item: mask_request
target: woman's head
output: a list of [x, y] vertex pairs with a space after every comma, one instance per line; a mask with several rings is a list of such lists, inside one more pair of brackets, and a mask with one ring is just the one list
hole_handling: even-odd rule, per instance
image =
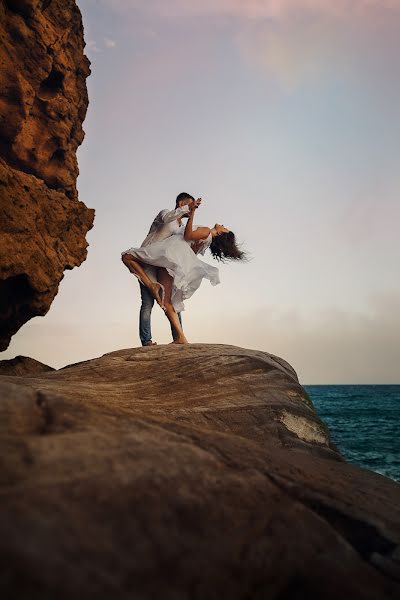
[[244, 252], [238, 247], [234, 233], [222, 225], [216, 223], [214, 227], [211, 231], [212, 237], [210, 248], [213, 257], [223, 262], [230, 260], [244, 260], [246, 257]]

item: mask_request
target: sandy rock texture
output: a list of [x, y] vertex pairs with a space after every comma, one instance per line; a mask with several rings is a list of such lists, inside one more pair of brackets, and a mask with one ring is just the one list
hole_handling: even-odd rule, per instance
[[7, 360], [0, 361], [0, 375], [15, 376], [34, 376], [49, 371], [54, 371], [55, 369], [31, 358], [22, 356], [16, 356], [15, 358]]
[[76, 186], [78, 171], [76, 152], [84, 137], [82, 126], [88, 104], [85, 79], [90, 73], [89, 62], [84, 53], [83, 30], [80, 11], [73, 0], [0, 0], [0, 350], [6, 349], [13, 334], [33, 316], [44, 315], [48, 310], [57, 292], [64, 270], [80, 265], [87, 255], [86, 233], [92, 227], [94, 212], [78, 200]]
[[332, 446], [327, 429], [316, 414], [292, 367], [280, 358], [263, 352], [222, 345], [193, 344], [126, 349], [55, 371], [22, 376], [0, 376], [0, 554], [3, 574], [0, 583], [3, 597], [36, 599], [85, 597], [135, 599], [246, 599], [399, 598], [400, 486], [382, 476], [348, 465]]

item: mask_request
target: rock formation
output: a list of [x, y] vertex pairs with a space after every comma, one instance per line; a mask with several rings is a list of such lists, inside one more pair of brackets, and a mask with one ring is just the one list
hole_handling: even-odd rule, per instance
[[54, 371], [55, 369], [31, 358], [22, 356], [16, 356], [15, 358], [7, 360], [0, 361], [0, 375], [4, 375], [11, 376], [9, 375], [22, 376], [31, 376], [49, 371]]
[[274, 355], [230, 346], [193, 344], [186, 346], [160, 346], [122, 350], [59, 370], [22, 376], [0, 376], [0, 462], [0, 545], [3, 597], [36, 599], [88, 597], [130, 599], [278, 599], [399, 598], [400, 486], [383, 477], [346, 463], [330, 442], [329, 434], [289, 364]]
[[65, 270], [81, 264], [87, 253], [86, 233], [92, 226], [94, 212], [78, 200], [76, 186], [78, 171], [76, 152], [84, 137], [82, 126], [88, 103], [85, 79], [90, 72], [88, 59], [84, 55], [83, 29], [80, 12], [73, 0], [0, 0], [0, 350], [6, 349], [13, 334], [33, 316], [45, 314], [52, 303]]

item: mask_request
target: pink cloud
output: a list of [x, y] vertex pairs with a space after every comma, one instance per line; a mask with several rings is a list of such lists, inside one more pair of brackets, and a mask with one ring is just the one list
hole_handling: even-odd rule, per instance
[[[398, 37], [398, 27], [400, 23], [400, 1], [389, 0], [380, 2], [360, 0], [350, 3], [344, 0], [338, 0], [334, 5], [320, 0], [300, 0], [290, 3], [285, 0], [280, 0], [278, 3], [282, 11], [277, 19], [261, 19], [249, 21], [237, 29], [236, 41], [245, 62], [279, 81], [284, 88], [291, 90], [303, 82], [319, 77], [328, 72], [335, 74], [340, 79], [365, 84], [368, 78], [374, 86], [374, 80], [381, 79], [387, 74], [387, 80], [393, 79], [391, 73], [396, 72], [397, 58], [400, 48]], [[294, 5], [305, 10], [293, 12]]]
[[168, 0], [149, 0], [145, 3], [141, 0], [111, 0], [110, 4], [114, 9], [128, 11], [134, 9], [158, 14], [162, 16], [226, 16], [250, 19], [281, 18], [289, 14], [304, 11], [322, 14], [350, 16], [356, 14], [361, 14], [370, 10], [399, 9], [400, 0], [334, 0], [275, 0]]
[[336, 71], [345, 77], [361, 77], [363, 71], [394, 71], [400, 49], [393, 32], [394, 27], [400, 25], [400, 0], [167, 0], [109, 0], [107, 6], [123, 15], [125, 19], [137, 19], [138, 12], [154, 19], [210, 17], [220, 24], [219, 18], [230, 19], [229, 26], [233, 42], [237, 47], [245, 64], [264, 73], [289, 91], [304, 82], [317, 77], [328, 70]]

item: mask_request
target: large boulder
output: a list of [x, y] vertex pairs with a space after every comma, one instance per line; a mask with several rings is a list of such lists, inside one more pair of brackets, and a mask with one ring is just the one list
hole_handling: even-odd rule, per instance
[[277, 356], [231, 346], [193, 344], [185, 346], [170, 345], [121, 350], [58, 370], [26, 376], [0, 376], [0, 486], [1, 502], [0, 523], [1, 589], [4, 598], [87, 598], [154, 599], [248, 599], [399, 598], [400, 487], [391, 480], [346, 463], [331, 443], [328, 430], [318, 417], [293, 368]]
[[92, 227], [94, 212], [78, 200], [76, 185], [78, 170], [76, 152], [84, 137], [82, 126], [86, 113], [88, 101], [85, 79], [90, 73], [89, 62], [84, 53], [83, 29], [80, 11], [73, 0], [0, 0], [0, 268], [0, 350], [6, 349], [13, 334], [33, 316], [44, 315], [48, 310], [56, 294], [65, 270], [81, 264], [87, 253], [86, 233]]

